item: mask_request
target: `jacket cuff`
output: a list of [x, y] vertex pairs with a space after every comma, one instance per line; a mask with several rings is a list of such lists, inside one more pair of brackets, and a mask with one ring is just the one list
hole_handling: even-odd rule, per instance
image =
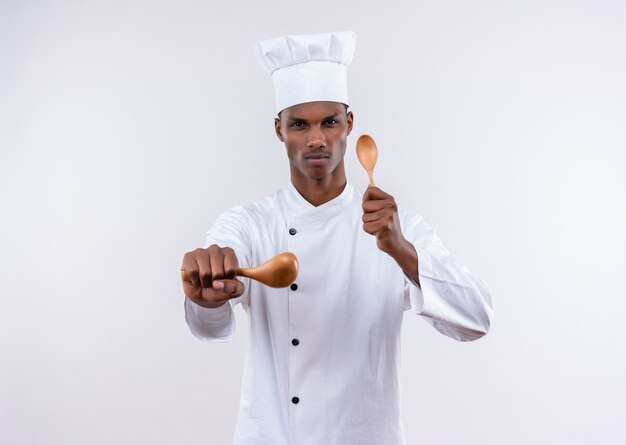
[[197, 337], [205, 341], [212, 342], [226, 342], [232, 340], [235, 329], [234, 314], [230, 300], [218, 308], [205, 308], [193, 302], [189, 298], [185, 297], [185, 312], [187, 322], [193, 334]]
[[211, 323], [221, 322], [225, 322], [229, 319], [231, 314], [231, 309], [230, 304], [227, 300], [223, 305], [216, 308], [209, 308], [201, 306], [188, 299], [187, 299], [192, 309], [193, 313], [199, 321]]
[[415, 314], [421, 314], [427, 311], [430, 302], [435, 294], [435, 291], [432, 287], [430, 280], [432, 276], [432, 260], [430, 254], [423, 250], [416, 248], [418, 259], [418, 271], [420, 282], [419, 286], [411, 277], [405, 274], [408, 290], [408, 300], [405, 304], [405, 310], [410, 310]]

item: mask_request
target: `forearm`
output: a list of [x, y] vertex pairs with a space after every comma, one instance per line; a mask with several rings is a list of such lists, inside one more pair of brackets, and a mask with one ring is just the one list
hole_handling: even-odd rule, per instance
[[417, 252], [414, 246], [408, 240], [404, 239], [399, 248], [388, 253], [396, 262], [408, 277], [410, 277], [420, 287], [419, 270], [419, 264]]

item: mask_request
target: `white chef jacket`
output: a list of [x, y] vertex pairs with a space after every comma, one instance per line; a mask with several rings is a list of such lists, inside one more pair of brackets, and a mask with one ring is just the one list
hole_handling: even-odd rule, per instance
[[207, 234], [206, 244], [233, 247], [241, 267], [255, 266], [284, 251], [294, 252], [299, 261], [299, 276], [290, 288], [274, 289], [244, 278], [246, 290], [243, 295], [216, 309], [204, 308], [185, 298], [186, 320], [194, 336], [210, 342], [230, 341], [235, 331], [234, 305], [241, 303], [249, 318], [250, 342], [244, 372], [240, 405], [234, 443], [240, 445], [397, 445], [405, 443], [400, 416], [400, 395], [399, 386], [401, 325], [405, 309], [421, 315], [438, 331], [457, 340], [466, 341], [477, 339], [488, 331], [492, 314], [492, 301], [485, 284], [465, 267], [458, 258], [451, 256], [431, 227], [418, 214], [400, 211], [402, 234], [415, 246], [418, 256], [421, 289], [406, 275], [391, 257], [377, 248], [375, 238], [362, 230], [362, 198], [349, 183], [338, 197], [316, 208], [306, 201], [290, 182], [273, 195], [246, 207], [235, 207], [221, 215]]

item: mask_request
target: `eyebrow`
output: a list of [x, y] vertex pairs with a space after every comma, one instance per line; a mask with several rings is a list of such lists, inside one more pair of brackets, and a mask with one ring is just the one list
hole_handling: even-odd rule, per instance
[[337, 112], [332, 115], [325, 118], [323, 119], [325, 120], [332, 119], [336, 119], [341, 117], [341, 113], [339, 112]]
[[[323, 118], [322, 121], [324, 121], [330, 119], [336, 119], [340, 118], [341, 112], [337, 112], [329, 116]], [[288, 121], [293, 122], [299, 121], [306, 122], [307, 122], [307, 119], [298, 117], [296, 117], [298, 116], [288, 117]]]

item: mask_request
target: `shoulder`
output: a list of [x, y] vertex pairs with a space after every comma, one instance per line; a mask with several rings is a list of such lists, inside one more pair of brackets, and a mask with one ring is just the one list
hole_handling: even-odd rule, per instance
[[400, 208], [398, 211], [401, 221], [406, 223], [417, 224], [426, 224], [424, 218], [419, 214], [411, 209]]
[[228, 220], [237, 221], [241, 223], [251, 224], [257, 221], [261, 221], [274, 214], [280, 200], [281, 194], [284, 193], [283, 187], [272, 194], [264, 197], [252, 203], [244, 205], [239, 205], [232, 207], [224, 212], [219, 216], [218, 220]]
[[219, 215], [206, 233], [206, 245], [215, 244], [233, 247], [238, 253], [238, 258], [241, 255], [245, 256], [246, 249], [251, 245], [252, 241], [262, 228], [267, 225], [270, 209], [274, 200], [274, 194], [263, 198], [256, 202], [250, 204], [233, 206]]
[[431, 241], [436, 236], [433, 226], [426, 221], [420, 214], [410, 209], [399, 209], [400, 223], [404, 235], [413, 239], [413, 241], [427, 242]]

